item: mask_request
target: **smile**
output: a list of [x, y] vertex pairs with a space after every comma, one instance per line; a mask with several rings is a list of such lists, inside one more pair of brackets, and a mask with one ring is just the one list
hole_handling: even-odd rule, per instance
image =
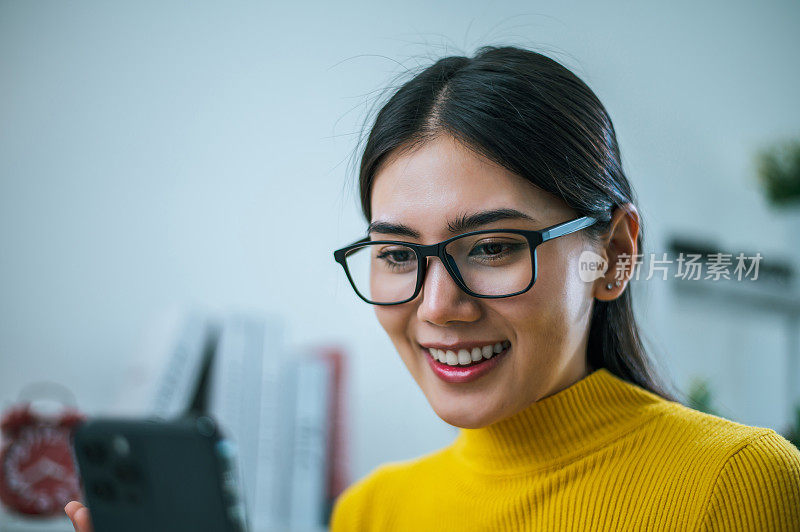
[[420, 348], [435, 375], [444, 381], [450, 383], [465, 383], [475, 380], [488, 373], [507, 357], [505, 356], [511, 349], [511, 344], [507, 341], [470, 349], [448, 350], [443, 350], [436, 348]]
[[489, 359], [495, 355], [500, 353], [510, 346], [510, 342], [505, 341], [479, 347], [473, 347], [472, 349], [446, 350], [431, 348], [427, 349], [431, 356], [438, 362], [452, 366], [465, 366], [477, 364]]

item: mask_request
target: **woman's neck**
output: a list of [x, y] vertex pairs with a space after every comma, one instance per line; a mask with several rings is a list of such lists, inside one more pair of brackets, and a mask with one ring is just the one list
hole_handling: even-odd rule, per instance
[[485, 427], [474, 429], [461, 429], [453, 445], [453, 453], [465, 466], [476, 471], [491, 474], [510, 474], [545, 468], [566, 462], [608, 442], [659, 413], [666, 400], [614, 375], [604, 367], [592, 372], [568, 386], [531, 404], [509, 417]]

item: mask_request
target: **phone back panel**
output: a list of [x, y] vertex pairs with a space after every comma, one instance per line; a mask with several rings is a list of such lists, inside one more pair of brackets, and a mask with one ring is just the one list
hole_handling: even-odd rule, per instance
[[245, 517], [234, 471], [235, 466], [227, 440], [222, 439], [215, 426], [193, 418], [172, 421], [96, 419], [81, 425], [75, 432], [75, 450], [86, 500], [96, 532], [161, 531], [242, 531], [246, 529]]

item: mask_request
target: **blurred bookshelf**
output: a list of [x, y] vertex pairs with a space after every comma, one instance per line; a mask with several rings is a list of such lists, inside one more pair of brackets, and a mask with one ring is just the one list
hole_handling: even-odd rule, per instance
[[[126, 370], [118, 399], [104, 415], [170, 418], [189, 411], [211, 415], [237, 450], [237, 471], [251, 531], [316, 532], [327, 529], [334, 500], [349, 484], [344, 404], [347, 356], [343, 349], [335, 345], [288, 347], [284, 344], [282, 323], [273, 317], [248, 314], [211, 316], [190, 312], [179, 316], [160, 329], [142, 356], [137, 356]], [[0, 506], [0, 532], [57, 532], [74, 530], [66, 515], [49, 518], [19, 516]]]

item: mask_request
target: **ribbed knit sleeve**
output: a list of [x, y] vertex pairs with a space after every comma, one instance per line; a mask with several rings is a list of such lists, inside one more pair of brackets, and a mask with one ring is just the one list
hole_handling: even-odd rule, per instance
[[346, 532], [366, 529], [365, 522], [366, 517], [364, 505], [367, 500], [367, 494], [364, 493], [363, 484], [356, 483], [350, 486], [338, 496], [333, 507], [329, 524], [330, 532]]
[[[368, 530], [374, 526], [373, 512], [374, 486], [381, 476], [381, 472], [388, 467], [384, 464], [377, 467], [368, 475], [347, 487], [337, 498], [332, 509], [329, 527], [330, 532], [351, 532]], [[374, 510], [380, 512], [380, 507]]]
[[800, 451], [782, 436], [771, 430], [743, 446], [727, 460], [716, 480], [701, 530], [800, 531]]

